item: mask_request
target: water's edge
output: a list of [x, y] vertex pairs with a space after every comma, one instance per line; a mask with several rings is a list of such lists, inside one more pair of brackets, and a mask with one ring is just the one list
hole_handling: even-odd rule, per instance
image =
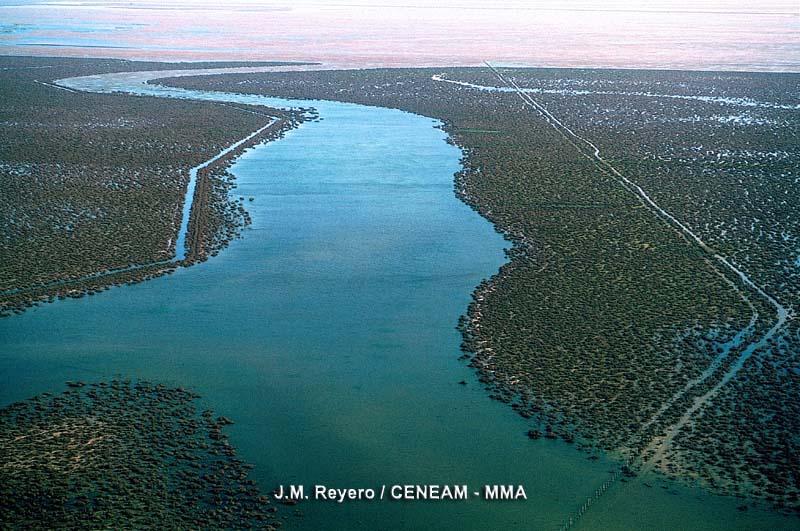
[[[267, 491], [277, 483], [379, 488], [381, 484], [467, 484], [476, 491], [484, 484], [522, 484], [528, 493], [527, 501], [494, 503], [473, 499], [463, 502], [308, 502], [305, 518], [292, 524], [307, 529], [418, 528], [435, 522], [442, 529], [553, 529], [583, 495], [603, 482], [612, 463], [601, 457], [596, 463], [563, 442], [533, 443], [525, 438], [526, 422], [499, 403], [487, 399], [472, 370], [456, 362], [460, 337], [454, 327], [476, 285], [505, 263], [504, 241], [491, 225], [454, 196], [451, 176], [459, 169], [460, 149], [447, 144], [437, 121], [400, 111], [349, 104], [186, 91], [148, 84], [133, 72], [106, 79], [94, 75], [83, 79], [84, 87], [165, 96], [285, 107], [314, 106], [326, 121], [304, 124], [281, 140], [247, 150], [230, 170], [237, 178], [237, 194], [252, 197], [253, 227], [214, 260], [166, 277], [111, 291], [89, 300], [59, 302], [0, 323], [0, 333], [10, 348], [0, 358], [0, 375], [15, 386], [0, 386], [3, 403], [59, 387], [64, 380], [123, 375], [188, 386], [200, 392], [214, 409], [235, 419], [230, 438], [247, 460], [256, 463], [256, 480]], [[732, 502], [678, 486], [653, 490], [640, 486], [599, 513], [597, 526], [641, 527], [643, 513], [656, 528], [730, 529]], [[738, 522], [743, 530], [769, 517], [754, 511]], [[175, 72], [146, 73], [152, 79], [175, 76]]]

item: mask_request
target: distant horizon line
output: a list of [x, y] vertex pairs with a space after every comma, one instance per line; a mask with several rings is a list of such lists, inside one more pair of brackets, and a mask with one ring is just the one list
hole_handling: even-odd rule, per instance
[[[419, 69], [446, 68], [485, 68], [486, 59], [472, 63], [450, 64], [435, 63], [417, 64], [365, 64], [361, 65], [347, 64], [339, 64], [329, 61], [310, 59], [288, 59], [274, 58], [264, 59], [220, 58], [176, 59], [164, 58], [130, 58], [101, 56], [49, 55], [4, 53], [0, 48], [0, 58], [5, 57], [49, 59], [100, 60], [112, 60], [128, 62], [173, 63], [245, 63], [255, 63], [274, 62], [285, 63], [279, 66], [321, 66], [328, 70]], [[777, 67], [765, 67], [759, 70], [745, 70], [746, 66], [738, 69], [734, 66], [729, 65], [716, 69], [709, 69], [673, 66], [632, 66], [556, 65], [523, 63], [488, 60], [493, 66], [501, 68], [579, 70], [614, 70], [637, 71], [658, 71], [757, 74], [779, 74], [800, 75], [800, 66], [795, 70], [776, 70]]]
[[507, 6], [449, 5], [396, 4], [338, 3], [314, 3], [304, 2], [294, 3], [290, 6], [272, 5], [256, 5], [245, 2], [240, 3], [234, 2], [222, 7], [215, 3], [194, 2], [189, 4], [169, 2], [133, 4], [118, 4], [106, 1], [87, 2], [77, 1], [57, 1], [48, 0], [19, 4], [0, 5], [0, 8], [48, 7], [53, 8], [88, 7], [115, 9], [167, 11], [172, 10], [189, 10], [198, 9], [216, 11], [289, 11], [297, 7], [315, 7], [324, 8], [353, 7], [373, 9], [391, 8], [396, 9], [453, 10], [508, 11], [539, 11], [584, 12], [635, 13], [677, 14], [761, 15], [800, 16], [800, 9], [796, 11], [734, 10], [696, 9], [633, 8], [573, 7], [536, 7], [523, 5]]

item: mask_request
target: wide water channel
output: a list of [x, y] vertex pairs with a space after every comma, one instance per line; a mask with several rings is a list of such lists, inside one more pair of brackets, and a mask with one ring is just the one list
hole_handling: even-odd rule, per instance
[[[141, 75], [98, 76], [69, 82], [75, 88], [291, 107], [316, 107], [323, 121], [306, 123], [280, 140], [248, 150], [231, 169], [252, 216], [253, 225], [218, 257], [168, 276], [77, 300], [60, 301], [0, 321], [0, 403], [5, 404], [43, 392], [63, 389], [65, 380], [95, 381], [120, 376], [187, 387], [203, 395], [203, 405], [237, 422], [226, 430], [242, 458], [256, 465], [252, 476], [266, 492], [281, 484], [377, 489], [396, 484], [467, 484], [471, 494], [487, 484], [521, 484], [529, 499], [489, 503], [476, 497], [456, 502], [416, 501], [304, 502], [298, 506], [305, 516], [288, 520], [289, 528], [315, 530], [386, 529], [557, 529], [608, 476], [615, 464], [602, 458], [595, 461], [563, 442], [527, 440], [528, 424], [506, 406], [487, 398], [469, 367], [458, 361], [460, 337], [454, 327], [476, 285], [503, 264], [505, 242], [486, 221], [454, 197], [453, 179], [461, 154], [431, 119], [399, 111], [332, 102], [297, 101], [143, 86], [141, 80], [175, 73]], [[795, 523], [761, 511], [735, 512], [736, 501], [662, 482], [617, 484], [575, 527], [582, 529], [741, 529], [788, 527]]]

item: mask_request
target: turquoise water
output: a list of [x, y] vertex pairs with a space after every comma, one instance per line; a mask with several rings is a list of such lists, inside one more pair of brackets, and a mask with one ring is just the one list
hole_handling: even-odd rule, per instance
[[[235, 194], [255, 200], [246, 203], [254, 224], [220, 256], [172, 275], [77, 300], [61, 301], [0, 321], [0, 403], [8, 403], [46, 391], [62, 390], [64, 380], [93, 381], [118, 375], [184, 386], [202, 394], [204, 405], [237, 421], [228, 431], [242, 458], [255, 464], [254, 477], [267, 492], [281, 483], [376, 489], [395, 484], [467, 484], [471, 493], [485, 484], [523, 484], [528, 501], [484, 502], [476, 498], [461, 502], [305, 502], [298, 506], [306, 516], [289, 521], [293, 529], [556, 529], [606, 477], [613, 463], [587, 461], [586, 455], [561, 442], [527, 440], [527, 423], [508, 407], [487, 398], [470, 369], [458, 360], [460, 338], [454, 327], [469, 302], [473, 287], [503, 264], [505, 242], [487, 222], [455, 198], [451, 183], [461, 155], [431, 119], [398, 111], [327, 102], [270, 102], [274, 104], [317, 107], [324, 121], [304, 124], [281, 140], [247, 151], [232, 168], [239, 184]], [[734, 511], [735, 501], [709, 496], [698, 490], [650, 488], [638, 483], [614, 488], [577, 529], [752, 529], [792, 524], [752, 510], [742, 517]]]

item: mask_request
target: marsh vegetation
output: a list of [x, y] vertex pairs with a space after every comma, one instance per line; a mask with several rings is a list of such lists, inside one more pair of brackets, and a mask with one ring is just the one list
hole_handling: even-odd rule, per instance
[[[530, 418], [532, 433], [618, 453], [622, 457], [641, 456], [650, 441], [662, 438], [696, 399], [718, 384], [740, 354], [775, 323], [775, 307], [729, 272], [715, 266], [712, 252], [727, 258], [791, 311], [798, 294], [797, 138], [800, 80], [797, 75], [583, 70], [504, 69], [504, 73], [578, 133], [592, 140], [611, 162], [708, 243], [704, 249], [659, 216], [524, 103], [513, 90], [481, 90], [466, 84], [500, 86], [490, 69], [449, 68], [254, 74], [166, 80], [175, 86], [309, 99], [330, 99], [402, 109], [443, 120], [452, 141], [464, 149], [464, 170], [455, 177], [455, 192], [487, 218], [514, 243], [507, 265], [475, 290], [473, 303], [458, 325], [464, 336], [464, 352], [490, 394]], [[765, 500], [779, 507], [796, 510], [800, 476], [797, 433], [800, 428], [796, 386], [798, 339], [796, 323], [790, 323], [746, 361], [743, 367], [685, 425], [656, 464], [662, 472], [730, 494]], [[436, 82], [433, 75], [464, 84]]]
[[[17, 58], [0, 58], [0, 131], [0, 217], [3, 221], [0, 242], [0, 315], [21, 310], [37, 301], [96, 293], [111, 285], [149, 278], [208, 257], [226, 245], [248, 221], [242, 206], [227, 193], [233, 184], [223, 170], [250, 144], [275, 138], [301, 119], [278, 111], [201, 102], [83, 93], [59, 89], [52, 80], [87, 73], [165, 68], [175, 65], [118, 61]], [[202, 172], [198, 192], [203, 196], [193, 217], [200, 217], [202, 224], [193, 223], [191, 257], [182, 264], [169, 262], [176, 254], [175, 246], [190, 169], [278, 117], [273, 127]]]
[[280, 513], [248, 477], [251, 466], [236, 457], [236, 451], [223, 431], [232, 420], [198, 408], [198, 395], [186, 390], [143, 381], [113, 380], [99, 383], [67, 382], [68, 388], [60, 394], [45, 393], [0, 409], [0, 525], [5, 529], [197, 529], [275, 529], [281, 525]]

